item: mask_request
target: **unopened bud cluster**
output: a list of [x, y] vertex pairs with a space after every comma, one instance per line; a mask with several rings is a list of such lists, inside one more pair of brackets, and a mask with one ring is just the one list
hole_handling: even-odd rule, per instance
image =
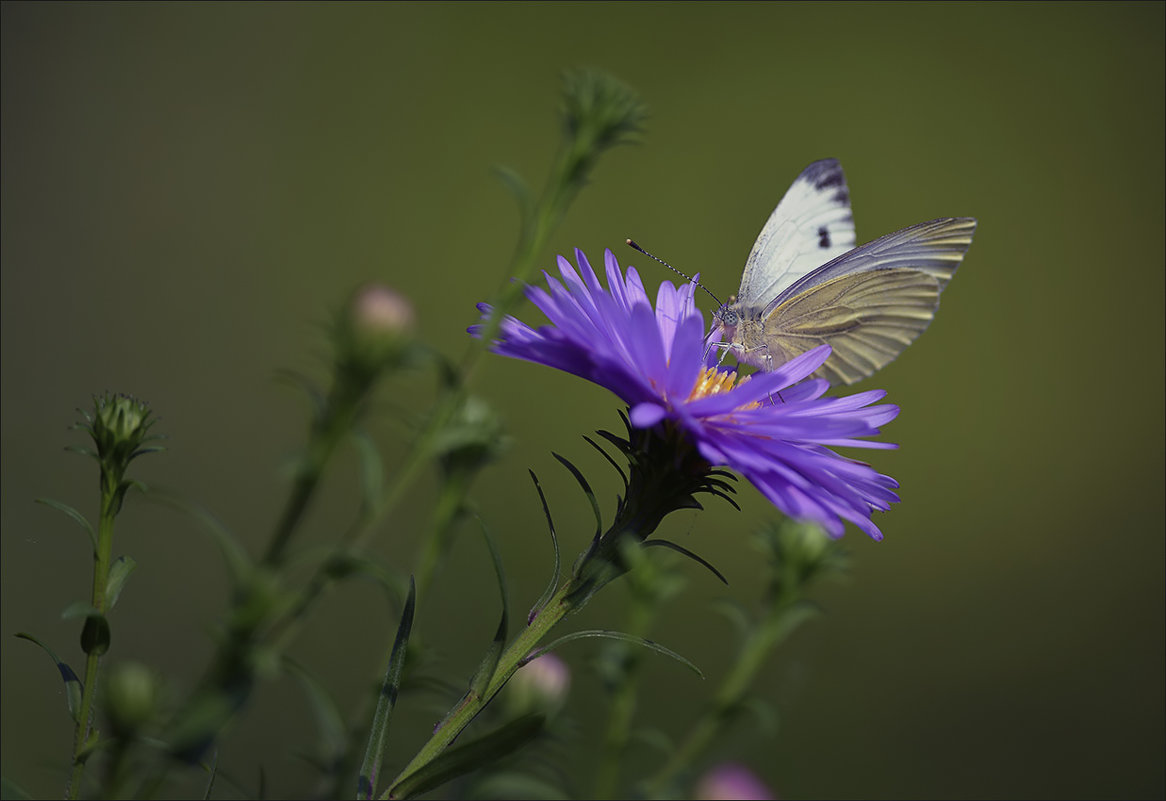
[[131, 461], [141, 455], [162, 450], [160, 446], [146, 446], [160, 438], [149, 433], [156, 419], [147, 404], [129, 395], [118, 393], [107, 393], [94, 398], [93, 413], [82, 411], [84, 421], [76, 426], [88, 432], [94, 443], [96, 451], [81, 450], [95, 457], [100, 465], [103, 497], [108, 498], [114, 514], [120, 509], [121, 500], [129, 484], [123, 478]]

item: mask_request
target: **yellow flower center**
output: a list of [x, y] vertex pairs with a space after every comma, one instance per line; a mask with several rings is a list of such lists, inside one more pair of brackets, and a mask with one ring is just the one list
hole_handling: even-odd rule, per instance
[[[713, 367], [704, 369], [699, 375], [688, 400], [692, 401], [720, 393], [727, 392], [749, 380], [749, 376], [742, 377], [738, 382], [738, 374], [734, 372], [718, 372], [717, 368]], [[760, 407], [760, 402], [752, 402], [743, 406], [738, 410], [746, 410]]]

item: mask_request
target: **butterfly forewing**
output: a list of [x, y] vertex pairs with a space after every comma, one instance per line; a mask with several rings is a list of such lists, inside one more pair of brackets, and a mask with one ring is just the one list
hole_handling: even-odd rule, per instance
[[744, 306], [763, 306], [807, 274], [852, 249], [856, 240], [847, 184], [839, 162], [833, 158], [812, 163], [799, 175], [767, 221], [748, 258], [736, 298]]
[[925, 271], [901, 268], [893, 268], [838, 276], [797, 294], [780, 304], [764, 322], [760, 345], [772, 356], [779, 355], [779, 364], [823, 344], [832, 346], [831, 356], [817, 373], [833, 385], [853, 383], [872, 374], [890, 362], [929, 325], [937, 308], [940, 290], [939, 282]]
[[924, 272], [937, 280], [941, 292], [950, 280], [971, 243], [976, 224], [975, 218], [941, 218], [912, 226], [884, 236], [840, 256], [798, 280], [770, 302], [765, 312], [773, 310], [790, 298], [813, 287], [842, 276], [856, 273], [892, 269], [909, 269]]

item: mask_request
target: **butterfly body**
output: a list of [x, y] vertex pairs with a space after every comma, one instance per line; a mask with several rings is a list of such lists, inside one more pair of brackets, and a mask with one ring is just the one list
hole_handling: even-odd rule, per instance
[[737, 296], [714, 313], [714, 325], [720, 329], [721, 345], [742, 363], [772, 371], [791, 358], [826, 343], [833, 353], [817, 374], [835, 385], [855, 383], [889, 363], [928, 326], [938, 307], [939, 297], [971, 242], [976, 223], [973, 218], [943, 218], [908, 227], [857, 248], [847, 186], [839, 162], [829, 159], [810, 164], [799, 176], [766, 223], [748, 259]]

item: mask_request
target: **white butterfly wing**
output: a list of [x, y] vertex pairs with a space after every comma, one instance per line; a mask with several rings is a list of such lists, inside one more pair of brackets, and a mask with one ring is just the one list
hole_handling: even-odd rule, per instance
[[739, 305], [751, 307], [763, 307], [797, 281], [819, 267], [854, 248], [856, 240], [847, 184], [839, 162], [835, 158], [813, 162], [795, 180], [764, 226], [747, 260], [737, 298]]
[[939, 305], [939, 297], [970, 245], [977, 221], [971, 218], [944, 218], [906, 228], [859, 247], [803, 277], [776, 299], [762, 316], [763, 328], [757, 343], [771, 358], [765, 362], [776, 365], [820, 345], [830, 344], [834, 352], [817, 373], [834, 384], [851, 384], [876, 372], [899, 355], [930, 323]]

